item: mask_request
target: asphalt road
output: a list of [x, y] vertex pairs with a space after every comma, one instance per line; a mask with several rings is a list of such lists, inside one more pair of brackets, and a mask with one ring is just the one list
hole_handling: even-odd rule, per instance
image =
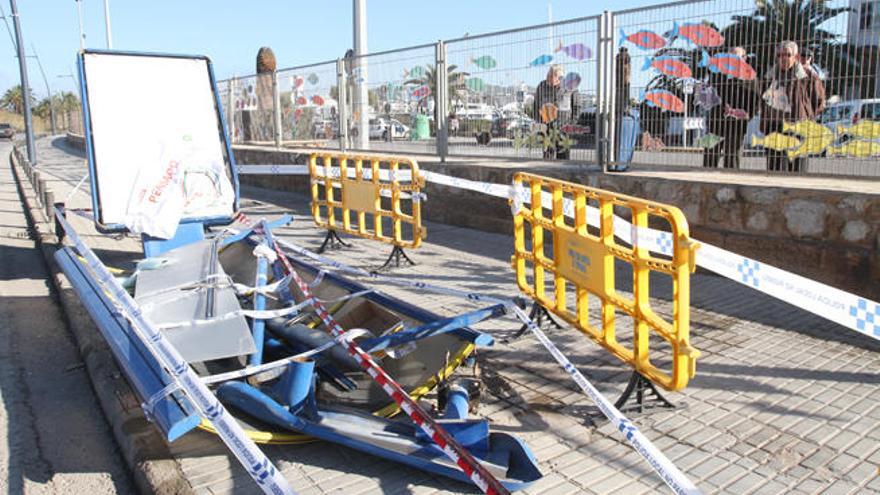
[[11, 143], [0, 143], [0, 293], [0, 493], [17, 494], [82, 494], [135, 493], [124, 462], [93, 391], [81, 357], [66, 324], [61, 310], [51, 293], [43, 258], [28, 235], [27, 225], [8, 159]]

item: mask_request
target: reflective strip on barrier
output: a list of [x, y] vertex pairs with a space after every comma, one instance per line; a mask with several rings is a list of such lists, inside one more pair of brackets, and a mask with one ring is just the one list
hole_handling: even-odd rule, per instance
[[[516, 173], [513, 188], [520, 194], [529, 189], [531, 197], [542, 196], [542, 202], [518, 201], [514, 219], [515, 251], [512, 260], [520, 290], [541, 305], [584, 333], [651, 381], [673, 391], [683, 389], [695, 371], [695, 361], [700, 353], [689, 345], [689, 283], [695, 244], [690, 240], [687, 222], [678, 208], [567, 182], [526, 173]], [[672, 231], [673, 247], [669, 258], [653, 256], [642, 244], [631, 247], [616, 242], [614, 219], [615, 208], [627, 210], [640, 228], [646, 228], [649, 221], [665, 221]], [[650, 293], [652, 271], [668, 275], [672, 283], [673, 304], [672, 318], [668, 320], [652, 307]], [[632, 298], [617, 291], [616, 265], [621, 262], [629, 264], [632, 269]], [[629, 346], [622, 342], [626, 337], [617, 332], [618, 311], [632, 319], [632, 342]], [[596, 204], [598, 228], [589, 228], [587, 208], [590, 203]], [[590, 296], [598, 297], [598, 314], [590, 315]], [[664, 370], [655, 364], [667, 358], [671, 359], [671, 368]], [[574, 206], [572, 216], [565, 215], [565, 199]], [[551, 200], [548, 208], [543, 200], [548, 194]], [[659, 351], [657, 342], [667, 344]], [[591, 315], [599, 324], [590, 323]], [[552, 248], [544, 245], [552, 240]]]
[[338, 261], [319, 255], [306, 249], [278, 239], [279, 244], [292, 252], [331, 267], [327, 270], [372, 278], [379, 281], [410, 288], [457, 297], [473, 301], [484, 301], [492, 303], [504, 304], [516, 317], [519, 321], [526, 325], [563, 368], [608, 419], [614, 423], [620, 433], [624, 435], [634, 448], [676, 493], [685, 494], [701, 493], [643, 434], [588, 381], [547, 337], [529, 317], [512, 301], [490, 296], [443, 287], [416, 280], [404, 279], [386, 276], [347, 265]]
[[218, 434], [263, 492], [270, 494], [290, 494], [295, 493], [281, 473], [248, 437], [235, 419], [225, 408], [168, 341], [144, 315], [141, 308], [114, 278], [89, 247], [85, 245], [71, 225], [65, 220], [61, 211], [55, 208], [55, 217], [100, 284], [108, 293], [126, 319], [130, 321], [132, 329], [145, 346], [181, 388], [201, 416], [211, 422]]
[[[509, 494], [508, 490], [465, 449], [410, 397], [373, 359], [369, 354], [362, 350], [356, 342], [348, 341], [344, 348], [378, 385], [383, 389], [426, 435], [430, 437], [451, 460], [458, 465], [477, 487], [487, 494]], [[273, 244], [287, 272], [291, 275], [305, 297], [314, 301], [313, 307], [327, 329], [337, 338], [344, 335], [344, 331], [321, 303], [313, 297], [308, 284], [299, 276], [281, 249], [281, 245], [272, 237], [269, 231], [263, 232]]]
[[[421, 219], [421, 189], [424, 185], [424, 178], [420, 175], [417, 162], [409, 158], [364, 157], [342, 153], [318, 153], [311, 155], [309, 169], [311, 179], [312, 213], [317, 226], [403, 247], [418, 248], [426, 234]], [[383, 197], [391, 199], [383, 202]]]

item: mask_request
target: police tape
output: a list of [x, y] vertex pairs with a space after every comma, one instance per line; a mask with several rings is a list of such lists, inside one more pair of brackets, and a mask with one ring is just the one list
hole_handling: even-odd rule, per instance
[[[701, 246], [696, 257], [696, 265], [781, 300], [871, 338], [880, 340], [880, 303], [833, 287], [732, 252], [704, 242], [695, 240]], [[528, 189], [511, 185], [489, 183], [469, 180], [428, 171], [421, 171], [427, 181], [435, 184], [472, 191], [510, 200], [514, 213], [520, 204], [531, 203], [531, 193]], [[635, 226], [625, 219], [615, 215], [613, 224], [616, 237], [631, 245], [638, 245], [656, 253], [671, 255], [676, 240], [669, 232]], [[587, 223], [592, 226], [599, 227], [599, 212], [596, 207], [587, 206]], [[568, 198], [563, 198], [563, 211], [566, 216], [574, 217], [574, 203]], [[552, 209], [552, 196], [544, 191], [541, 203], [544, 208]], [[249, 166], [239, 167], [240, 173], [249, 174], [252, 167], [281, 167], [280, 166]], [[404, 172], [396, 177], [402, 181], [409, 178]], [[340, 174], [339, 167], [329, 169], [332, 173]]]
[[514, 301], [435, 285], [415, 280], [385, 276], [348, 265], [320, 255], [294, 244], [278, 239], [277, 243], [289, 251], [329, 267], [322, 269], [366, 277], [382, 282], [474, 301], [484, 301], [492, 303], [501, 304], [529, 329], [584, 392], [627, 439], [639, 455], [643, 457], [674, 492], [678, 494], [696, 494], [700, 492], [694, 484], [670, 461], [609, 401], [590, 383], [540, 329], [538, 325], [516, 305]]
[[56, 221], [61, 225], [76, 249], [84, 259], [87, 265], [123, 316], [131, 323], [131, 327], [138, 338], [183, 391], [202, 417], [210, 421], [223, 441], [241, 463], [250, 476], [266, 494], [291, 494], [295, 493], [283, 475], [247, 436], [233, 416], [229, 414], [220, 402], [195, 373], [179, 353], [144, 315], [143, 311], [101, 262], [94, 253], [80, 238], [75, 230], [65, 219], [61, 211], [55, 208]]

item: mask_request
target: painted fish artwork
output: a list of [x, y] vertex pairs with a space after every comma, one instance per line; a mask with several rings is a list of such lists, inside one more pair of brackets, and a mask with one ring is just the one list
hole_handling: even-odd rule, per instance
[[492, 57], [488, 55], [484, 55], [477, 58], [472, 58], [470, 62], [478, 67], [485, 70], [489, 70], [495, 68], [497, 64], [496, 60]]
[[298, 105], [305, 105], [309, 102], [308, 101], [305, 97], [305, 96], [300, 95], [295, 98], [295, 104]]
[[750, 81], [755, 79], [757, 74], [754, 68], [744, 59], [734, 54], [726, 53], [718, 54], [711, 56], [705, 51], [703, 51], [701, 60], [698, 65], [701, 67], [707, 67], [711, 72], [723, 74], [729, 77]]
[[529, 65], [535, 67], [545, 65], [553, 61], [553, 55], [544, 54], [539, 56], [532, 61], [531, 61]]
[[582, 43], [576, 43], [564, 46], [561, 40], [558, 46], [555, 50], [557, 53], [561, 51], [570, 57], [577, 60], [583, 60], [592, 58], [592, 50]]
[[863, 158], [880, 155], [880, 143], [874, 141], [854, 140], [840, 146], [827, 148], [826, 152], [828, 157], [839, 156], [849, 156]]
[[880, 138], [880, 122], [876, 122], [868, 120], [863, 120], [856, 124], [848, 127], [841, 124], [838, 125], [836, 131], [838, 135], [849, 134], [849, 135], [865, 139], [876, 139]]
[[670, 77], [685, 78], [691, 78], [693, 74], [691, 68], [677, 57], [673, 56], [659, 56], [652, 58], [646, 58], [644, 66], [642, 68], [643, 71], [653, 68]]
[[620, 31], [621, 37], [619, 45], [623, 45], [627, 41], [635, 45], [643, 50], [656, 50], [665, 47], [667, 43], [666, 39], [652, 31], [642, 30], [627, 36], [622, 28]]
[[644, 93], [643, 100], [650, 106], [659, 108], [663, 111], [670, 111], [678, 113], [682, 113], [684, 110], [684, 104], [681, 99], [671, 92], [667, 90], [654, 89], [656, 90], [650, 90]]
[[546, 103], [540, 108], [539, 115], [540, 119], [542, 123], [548, 123], [552, 122], [556, 120], [558, 116], [558, 108], [555, 104], [551, 103]]
[[295, 75], [297, 76], [292, 76], [292, 87], [295, 89], [301, 88], [304, 84], [304, 80], [302, 76]]
[[319, 95], [315, 95], [311, 97], [312, 104], [313, 103], [318, 106], [322, 106], [325, 102], [323, 98]]
[[319, 80], [318, 75], [314, 73], [310, 73], [307, 78], [307, 81], [312, 85], [318, 84]]
[[696, 147], [707, 148], [713, 148], [721, 142], [724, 138], [714, 134], [709, 133], [702, 136], [695, 141]]
[[818, 154], [825, 150], [834, 140], [834, 133], [828, 128], [820, 124], [810, 120], [803, 120], [795, 123], [783, 122], [783, 132], [787, 132], [795, 134], [803, 138], [802, 144], [798, 147], [787, 151], [789, 158], [796, 158], [813, 154]]
[[796, 148], [802, 144], [800, 140], [795, 137], [779, 133], [774, 132], [762, 138], [752, 134], [751, 143], [752, 148], [760, 146], [766, 148], [778, 151], [784, 151]]
[[467, 79], [465, 84], [468, 90], [475, 92], [480, 92], [484, 91], [486, 86], [484, 81], [477, 77], [472, 77]]
[[717, 47], [724, 44], [724, 37], [717, 30], [706, 24], [702, 23], [688, 23], [680, 25], [674, 22], [673, 28], [670, 34], [670, 38], [683, 37], [692, 43], [702, 47]]
[[579, 86], [581, 82], [581, 76], [577, 73], [573, 72], [569, 72], [564, 78], [562, 82], [564, 88], [569, 91], [575, 91]]
[[412, 91], [411, 95], [413, 98], [420, 99], [427, 97], [431, 94], [431, 90], [429, 86], [424, 85], [419, 87]]
[[733, 118], [737, 120], [747, 120], [750, 118], [748, 113], [743, 109], [739, 108], [735, 108], [725, 104], [724, 116]]

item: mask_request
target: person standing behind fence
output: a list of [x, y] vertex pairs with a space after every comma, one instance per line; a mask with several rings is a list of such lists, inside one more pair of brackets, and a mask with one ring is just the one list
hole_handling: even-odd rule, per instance
[[[566, 89], [562, 83], [564, 71], [561, 65], [554, 64], [549, 69], [545, 80], [541, 81], [537, 86], [533, 104], [533, 114], [537, 120], [547, 125], [547, 134], [552, 132], [561, 133], [561, 126], [570, 121], [575, 112], [574, 94]], [[568, 159], [569, 150], [563, 149], [557, 142], [557, 146], [544, 147], [543, 155], [545, 159], [559, 158]]]
[[[705, 150], [703, 163], [704, 167], [716, 168], [723, 157], [723, 168], [739, 168], [743, 139], [747, 131], [748, 123], [755, 112], [757, 104], [757, 96], [753, 89], [748, 83], [737, 78], [732, 78], [720, 73], [710, 73], [709, 78], [709, 83], [718, 96], [719, 102], [709, 111], [707, 128], [709, 132], [723, 139], [716, 145]], [[729, 53], [743, 59], [747, 56], [743, 47], [734, 47]]]
[[[776, 52], [776, 64], [761, 81], [762, 97], [760, 130], [765, 136], [775, 133], [782, 133], [783, 122], [795, 122], [806, 119], [812, 119], [815, 115], [811, 99], [811, 77], [798, 59], [798, 45], [791, 41], [783, 41], [778, 46]], [[803, 167], [803, 158], [789, 160], [785, 151], [766, 148], [767, 169], [771, 171], [780, 171], [799, 172]]]

